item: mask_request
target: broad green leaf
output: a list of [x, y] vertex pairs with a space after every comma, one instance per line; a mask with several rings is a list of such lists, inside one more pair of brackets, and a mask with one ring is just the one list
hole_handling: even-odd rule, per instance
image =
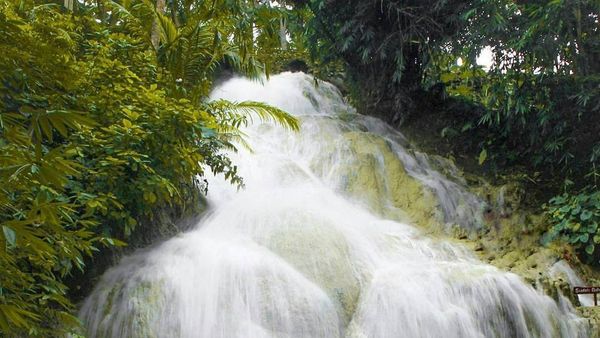
[[594, 244], [590, 244], [585, 247], [585, 250], [588, 255], [592, 255], [594, 253], [595, 249], [595, 245]]
[[11, 227], [3, 225], [2, 227], [4, 236], [7, 244], [7, 247], [15, 247], [16, 245], [16, 234], [14, 230]]
[[485, 148], [480, 152], [478, 160], [479, 165], [481, 165], [486, 161], [487, 157], [487, 151]]
[[583, 210], [583, 211], [580, 216], [580, 218], [582, 221], [586, 221], [590, 219], [593, 215], [591, 211], [587, 210]]

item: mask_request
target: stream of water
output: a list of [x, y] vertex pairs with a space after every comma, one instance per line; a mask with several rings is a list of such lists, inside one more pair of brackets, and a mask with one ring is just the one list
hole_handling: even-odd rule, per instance
[[[238, 78], [229, 80], [213, 91], [212, 99], [264, 101], [288, 111], [301, 120], [301, 132], [293, 133], [271, 124], [256, 123], [245, 129], [252, 151], [244, 149], [230, 155], [245, 180], [245, 189], [239, 191], [217, 176], [209, 181], [210, 212], [191, 230], [151, 248], [124, 258], [118, 265], [106, 272], [79, 312], [90, 337], [238, 338], [435, 337], [588, 337], [586, 322], [575, 315], [568, 300], [557, 302], [523, 282], [519, 277], [483, 263], [462, 246], [424, 235], [412, 222], [437, 224], [441, 227], [462, 226], [467, 232], [482, 226], [481, 212], [485, 204], [466, 190], [450, 164], [436, 164], [424, 154], [410, 150], [402, 135], [373, 118], [356, 115], [334, 86], [323, 82], [315, 88], [313, 78], [301, 73], [282, 73], [261, 84]], [[434, 168], [445, 166], [444, 175]]]

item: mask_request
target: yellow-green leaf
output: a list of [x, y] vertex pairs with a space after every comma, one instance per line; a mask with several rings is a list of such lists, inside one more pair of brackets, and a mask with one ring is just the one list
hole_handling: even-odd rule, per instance
[[16, 234], [14, 230], [10, 227], [6, 226], [2, 226], [3, 232], [7, 245], [7, 247], [12, 247], [16, 246]]
[[481, 165], [486, 161], [487, 157], [487, 151], [488, 150], [484, 149], [480, 152], [479, 156], [479, 160], [478, 158], [479, 165]]

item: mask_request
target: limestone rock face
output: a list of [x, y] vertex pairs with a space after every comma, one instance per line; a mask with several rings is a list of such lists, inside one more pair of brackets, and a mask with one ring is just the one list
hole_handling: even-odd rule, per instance
[[590, 338], [600, 338], [600, 307], [581, 307], [577, 309], [581, 312], [583, 317], [587, 318], [590, 324], [591, 328], [590, 330], [591, 334]]
[[374, 211], [384, 216], [400, 218], [424, 226], [429, 226], [433, 223], [439, 224], [442, 217], [438, 209], [438, 204], [431, 191], [424, 187], [422, 183], [407, 173], [402, 162], [393, 151], [388, 141], [383, 138], [369, 133], [357, 131], [352, 131], [344, 134], [350, 152], [355, 160], [342, 169], [340, 174], [345, 180], [345, 191], [356, 198], [364, 202]]
[[[343, 316], [344, 325], [348, 324], [355, 310], [360, 294], [360, 281], [356, 274], [356, 269], [351, 262], [352, 258], [344, 234], [326, 222], [307, 215], [293, 219], [296, 224], [288, 224], [271, 232], [263, 245], [267, 246], [271, 251], [277, 254], [326, 292], [340, 309]], [[312, 243], [308, 247], [306, 243]]]

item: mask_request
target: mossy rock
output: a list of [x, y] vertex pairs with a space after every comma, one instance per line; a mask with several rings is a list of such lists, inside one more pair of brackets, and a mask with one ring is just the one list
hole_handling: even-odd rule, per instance
[[270, 233], [268, 241], [264, 244], [327, 293], [332, 300], [339, 306], [339, 310], [345, 325], [349, 322], [356, 308], [360, 294], [360, 283], [359, 278], [356, 274], [358, 270], [352, 263], [351, 253], [346, 238], [342, 232], [318, 219], [306, 215], [295, 219], [296, 224], [288, 225], [284, 228], [280, 228]]
[[348, 144], [349, 149], [357, 159], [355, 163], [348, 163], [348, 168], [342, 172], [345, 182], [345, 191], [352, 196], [366, 203], [370, 209], [383, 216], [399, 219], [417, 224], [424, 227], [430, 227], [434, 224], [439, 225], [441, 216], [435, 196], [416, 179], [407, 173], [402, 163], [392, 149], [390, 145], [384, 138], [367, 133], [353, 131], [345, 133], [344, 136]]
[[598, 307], [579, 307], [578, 310], [583, 317], [587, 319], [590, 325], [590, 334], [591, 332], [590, 338], [600, 338], [600, 306]]
[[[161, 316], [161, 312], [168, 300], [163, 291], [163, 282], [154, 282], [144, 281], [137, 283], [125, 283], [121, 282], [116, 284], [109, 290], [97, 294], [104, 299], [98, 299], [99, 304], [103, 304], [102, 309], [102, 317], [94, 331], [89, 333], [93, 337], [99, 338], [110, 337], [116, 337], [126, 335], [131, 338], [158, 338], [157, 329], [156, 325], [160, 322]], [[115, 306], [119, 307], [127, 303], [127, 309], [119, 308], [115, 308]], [[175, 331], [174, 337], [178, 336]]]

